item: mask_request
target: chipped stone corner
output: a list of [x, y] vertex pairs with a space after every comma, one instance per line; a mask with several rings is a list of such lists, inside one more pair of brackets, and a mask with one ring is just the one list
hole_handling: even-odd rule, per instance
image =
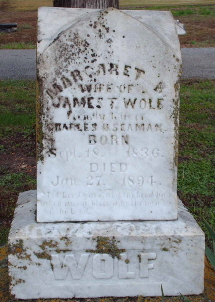
[[186, 35], [187, 34], [186, 29], [184, 24], [179, 21], [181, 20], [175, 20], [176, 29], [179, 36], [180, 35]]

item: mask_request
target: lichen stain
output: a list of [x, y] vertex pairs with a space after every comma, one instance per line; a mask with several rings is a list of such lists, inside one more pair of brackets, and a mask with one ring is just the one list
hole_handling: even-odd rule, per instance
[[95, 250], [91, 249], [86, 250], [86, 252], [100, 254], [108, 254], [113, 258], [121, 259], [121, 258], [120, 254], [126, 252], [126, 250], [124, 249], [120, 249], [117, 247], [117, 243], [121, 242], [119, 241], [117, 241], [114, 236], [113, 238], [105, 237], [98, 236], [98, 237], [92, 239], [96, 241], [96, 248]]
[[42, 251], [43, 252], [34, 252], [34, 254], [38, 257], [36, 258], [43, 259], [51, 260], [52, 258], [50, 254], [47, 250], [48, 249], [56, 248], [58, 246], [58, 242], [54, 240], [44, 240], [42, 244], [40, 245], [39, 246]]
[[48, 103], [47, 97], [45, 94], [45, 80], [43, 77], [42, 79], [38, 79], [38, 86], [40, 93], [40, 94], [37, 99], [37, 153], [37, 159], [41, 161], [42, 163], [44, 160], [44, 156], [46, 153], [49, 157], [51, 155], [49, 154], [55, 155], [55, 144], [53, 132], [54, 132], [53, 114], [51, 112], [50, 107]]
[[159, 82], [154, 89], [154, 91], [159, 92], [157, 93], [162, 93], [163, 90], [165, 86], [163, 82]]
[[18, 259], [25, 259], [31, 261], [31, 255], [27, 253], [27, 249], [25, 247], [24, 249], [23, 241], [24, 240], [20, 239], [16, 241], [17, 242], [13, 244], [9, 244], [8, 248], [9, 250], [9, 254], [15, 255]]
[[[174, 122], [174, 164], [173, 169], [178, 166], [178, 151], [179, 133], [179, 107], [180, 101], [179, 97], [180, 87], [180, 82], [179, 84], [180, 77], [182, 73], [182, 63], [179, 67], [178, 76], [178, 78], [174, 85], [175, 96], [172, 101], [173, 103], [173, 111], [170, 117], [171, 118], [173, 118]], [[179, 60], [174, 54], [173, 57], [176, 58], [176, 61], [179, 62]], [[178, 65], [177, 64], [174, 68], [174, 69], [178, 69]], [[176, 180], [174, 179], [173, 181], [175, 182]]]
[[61, 254], [59, 253], [64, 253], [71, 252], [71, 250], [69, 249], [65, 250], [67, 249], [64, 250], [60, 249], [56, 249], [56, 253]]
[[8, 246], [7, 245], [5, 246], [0, 248], [0, 262], [4, 260], [7, 256], [8, 252]]
[[19, 266], [16, 268], [20, 269], [27, 270], [27, 266]]
[[73, 244], [72, 243], [72, 242], [68, 237], [64, 236], [65, 237], [61, 237], [61, 240], [65, 241], [65, 246], [67, 247]]
[[90, 21], [89, 25], [93, 30], [94, 28], [97, 37], [101, 39], [103, 39], [107, 33], [108, 34], [110, 32], [110, 28], [111, 27], [107, 26], [107, 20], [105, 15], [109, 14], [108, 13], [107, 11], [100, 11], [96, 21]]
[[35, 252], [34, 251], [35, 257], [36, 255], [38, 259], [43, 259], [52, 260], [52, 258], [50, 254], [44, 251], [44, 252], [39, 253]]
[[161, 245], [161, 251], [173, 253], [177, 253], [180, 249], [180, 244], [182, 241], [182, 239], [181, 238], [169, 237], [168, 239], [167, 237], [165, 241], [164, 239], [164, 241]]
[[44, 88], [41, 80], [38, 80], [37, 83], [37, 89], [36, 114], [36, 137], [37, 155], [37, 161], [41, 161], [42, 162], [44, 161], [43, 148], [43, 134], [42, 125], [42, 121], [41, 117], [43, 116], [43, 110], [44, 112], [43, 104], [42, 100], [39, 97], [39, 89], [41, 92]]
[[172, 242], [179, 244], [182, 242], [182, 239], [174, 239], [176, 240], [172, 240]]
[[[36, 258], [43, 259], [52, 260], [52, 258], [50, 254], [51, 251], [53, 251], [59, 254], [60, 253], [64, 253], [71, 252], [71, 249], [61, 249], [58, 247], [59, 243], [57, 241], [53, 240], [44, 240], [42, 244], [40, 245], [39, 246], [42, 251], [43, 252], [34, 252], [34, 254], [38, 257]], [[65, 241], [65, 246], [67, 247], [73, 243], [66, 237], [62, 237], [61, 240]], [[38, 265], [40, 265], [39, 262]]]
[[169, 249], [165, 247], [160, 250], [165, 251], [167, 251], [165, 252], [169, 251]]
[[[40, 73], [38, 69], [38, 86], [39, 94], [37, 98], [37, 160], [43, 163], [46, 157], [56, 156], [56, 148], [54, 122], [54, 110], [51, 106], [50, 99], [46, 92], [46, 91], [52, 87], [53, 83], [57, 83], [59, 78], [63, 76], [71, 78], [71, 66], [80, 66], [84, 60], [92, 61], [90, 64], [94, 64], [97, 54], [93, 48], [92, 50], [92, 44], [95, 43], [93, 37], [101, 39], [105, 37], [105, 41], [108, 40], [110, 48], [113, 40], [113, 34], [115, 37], [115, 30], [110, 34], [110, 28], [106, 17], [109, 11], [100, 11], [98, 15], [89, 21], [86, 25], [89, 24], [89, 31], [87, 36], [83, 36], [82, 32], [79, 27], [86, 24], [80, 22], [78, 26], [70, 27], [64, 31], [60, 32], [59, 34], [39, 57], [38, 60], [38, 66]], [[68, 118], [70, 117], [71, 113], [69, 110], [68, 114]], [[111, 52], [108, 53], [111, 57]]]
[[9, 300], [7, 296], [8, 290], [8, 284], [11, 280], [12, 281], [10, 276], [8, 275], [7, 258], [8, 253], [8, 249], [7, 245], [0, 247], [0, 301], [3, 302], [8, 302]]
[[17, 279], [19, 280], [16, 280], [14, 285], [16, 285], [21, 283], [25, 283], [25, 280], [21, 279]]
[[57, 247], [58, 243], [57, 241], [53, 240], [48, 240], [46, 241], [47, 240], [43, 241], [44, 242], [40, 245], [39, 246], [42, 250], [46, 250], [48, 248], [53, 248]]
[[[39, 95], [37, 98], [37, 159], [43, 163], [46, 156], [56, 155], [54, 131], [54, 114], [53, 109], [50, 104], [50, 99], [46, 92], [50, 88], [53, 83], [57, 83], [57, 78], [69, 72], [69, 67], [73, 64], [77, 64], [78, 60], [82, 59], [81, 55], [86, 55], [90, 44], [87, 40], [80, 37], [78, 32], [72, 32], [69, 30], [61, 33], [58, 37], [46, 50], [38, 59], [38, 65], [43, 75], [38, 74], [38, 85]], [[49, 76], [43, 66], [49, 66], [49, 65], [54, 66], [52, 71]], [[71, 113], [69, 110], [68, 115], [68, 119]]]
[[173, 104], [173, 111], [170, 117], [171, 118], [173, 118], [174, 122], [174, 164], [176, 168], [178, 165], [178, 149], [179, 131], [179, 95], [180, 85], [177, 81], [174, 86], [175, 92], [175, 98], [172, 100]]

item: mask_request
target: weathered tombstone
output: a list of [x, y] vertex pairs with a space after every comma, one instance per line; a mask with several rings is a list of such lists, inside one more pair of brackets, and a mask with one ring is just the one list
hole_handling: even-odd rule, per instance
[[[177, 175], [178, 107], [178, 82], [181, 60], [179, 43], [171, 15], [158, 13], [161, 19], [164, 15], [163, 26], [172, 42], [156, 32], [150, 27], [129, 15], [114, 9], [106, 11], [76, 11], [80, 18], [70, 16], [65, 20], [67, 29], [60, 28], [51, 39], [44, 39], [44, 34], [49, 34], [51, 29], [47, 28], [47, 13], [51, 9], [45, 9], [41, 13], [38, 55], [38, 70], [40, 90], [40, 110], [38, 128], [39, 133], [38, 195], [37, 218], [39, 222], [67, 221], [156, 220], [177, 219]], [[65, 11], [55, 11], [58, 15], [54, 18], [61, 19], [60, 15]]]
[[[9, 238], [10, 247], [9, 268], [11, 279], [11, 293], [18, 298], [57, 298], [114, 296], [161, 295], [161, 284], [166, 295], [199, 294], [203, 289], [204, 251], [204, 235], [193, 218], [181, 205], [177, 206], [177, 166], [179, 81], [181, 61], [180, 49], [172, 15], [167, 12], [103, 10], [43, 8], [39, 12], [38, 70], [39, 95], [38, 106], [38, 177], [37, 198], [35, 192], [25, 192], [20, 196]], [[37, 213], [37, 223], [35, 219], [35, 209]]]

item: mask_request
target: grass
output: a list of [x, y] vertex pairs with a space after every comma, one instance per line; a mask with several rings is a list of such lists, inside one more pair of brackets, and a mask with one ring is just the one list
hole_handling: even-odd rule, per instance
[[[0, 202], [0, 245], [6, 242], [10, 224], [14, 211], [18, 193], [23, 191], [36, 188], [36, 184], [35, 173], [29, 170], [25, 162], [22, 162], [27, 158], [35, 157], [35, 96], [35, 81], [0, 81], [0, 135], [0, 154], [2, 159], [0, 169], [0, 195], [1, 193]], [[26, 165], [25, 170], [21, 167]]]
[[22, 24], [18, 27], [21, 29], [32, 29], [33, 28], [32, 25], [28, 24]]
[[[173, 5], [173, 0], [119, 0], [119, 4], [121, 8], [127, 7], [134, 8], [139, 8], [137, 9], [143, 8], [160, 10], [171, 9], [177, 9], [181, 11], [175, 16], [181, 16], [181, 15], [185, 16], [190, 15], [195, 13], [195, 7], [199, 6], [200, 10], [200, 14], [205, 15], [213, 15], [209, 7], [201, 7], [204, 5], [213, 5], [215, 0], [175, 0]], [[38, 1], [32, 0], [0, 0], [0, 8], [3, 10], [9, 10], [14, 9], [20, 11], [33, 10], [37, 10], [38, 8], [43, 6], [48, 7], [53, 7], [53, 0], [36, 0]], [[187, 6], [191, 7], [183, 9], [183, 7], [187, 7]]]
[[51, 0], [36, 0], [38, 1], [32, 0], [0, 0], [0, 9], [4, 10], [13, 9], [24, 11], [27, 10], [36, 10], [38, 7], [43, 6], [53, 6], [53, 1]]
[[197, 17], [198, 16], [215, 16], [215, 9], [214, 5], [208, 5], [207, 6], [205, 2], [202, 3], [205, 5], [197, 5], [197, 3], [194, 5], [181, 5], [181, 6], [176, 4], [169, 6], [163, 6], [165, 5], [159, 6], [153, 5], [151, 6], [142, 3], [142, 5], [138, 6], [133, 3], [135, 2], [128, 2], [128, 4], [124, 4], [123, 5], [124, 1], [120, 2], [122, 7], [127, 7], [135, 9], [136, 9], [159, 10], [164, 11], [166, 10], [171, 11], [172, 15], [175, 17], [185, 16], [184, 17], [193, 15]]
[[125, 0], [121, 0], [119, 1], [120, 7], [139, 7], [137, 8], [146, 7], [153, 7], [155, 9], [162, 9], [166, 7], [166, 9], [169, 9], [169, 7], [178, 6], [178, 7], [183, 6], [189, 6], [193, 7], [197, 5], [212, 5], [214, 4], [214, 0], [174, 0], [176, 1], [168, 0]]
[[186, 82], [182, 85], [181, 90], [180, 128], [180, 145], [179, 156], [178, 179], [178, 191], [180, 197], [195, 217], [205, 232], [208, 233], [202, 219], [204, 219], [215, 228], [215, 201], [214, 196], [215, 188], [214, 181], [215, 177], [214, 164], [215, 156], [214, 158], [215, 135], [214, 131], [215, 111], [215, 81], [203, 81], [201, 82]]
[[14, 140], [14, 136], [17, 140], [17, 145], [21, 144], [20, 143], [19, 138], [20, 137], [26, 140], [25, 143], [26, 150], [28, 151], [28, 144], [30, 149], [35, 148], [30, 145], [32, 144], [31, 139], [36, 137], [35, 136], [35, 81], [0, 81], [0, 109], [1, 113], [0, 118], [0, 139], [4, 140], [0, 145], [0, 152], [5, 151], [5, 144], [10, 146], [9, 139]]
[[11, 42], [13, 43], [9, 43], [0, 45], [0, 49], [35, 49], [36, 47], [36, 45], [32, 43], [28, 42], [30, 43], [20, 42]]
[[215, 16], [215, 11], [214, 7], [210, 7], [206, 6], [204, 7], [200, 6], [196, 6], [182, 9], [184, 8], [175, 7], [171, 7], [170, 9], [173, 15], [173, 16], [177, 17], [182, 16], [189, 16], [193, 15], [200, 16]]
[[206, 228], [213, 243], [212, 249], [210, 249], [207, 245], [206, 248], [205, 252], [210, 262], [214, 269], [215, 269], [215, 230], [211, 228], [211, 226], [206, 222], [208, 221], [204, 221]]
[[35, 118], [35, 81], [0, 81], [0, 101], [1, 121], [1, 125], [6, 126], [10, 126], [14, 125], [21, 126], [24, 124], [26, 125], [25, 119], [27, 118], [29, 121], [34, 122]]
[[[8, 9], [14, 8], [17, 10], [25, 11], [26, 10], [35, 10], [39, 7], [44, 6], [49, 6], [47, 7], [53, 6], [53, 0], [36, 0], [38, 1], [32, 0], [0, 0], [0, 8], [5, 10]], [[138, 7], [145, 6], [172, 6], [173, 1], [171, 0], [120, 0], [119, 2], [121, 7], [127, 6], [131, 7], [138, 6]], [[174, 5], [199, 5], [214, 4], [214, 0], [174, 0]]]
[[3, 177], [1, 178], [0, 182], [0, 186], [4, 186], [5, 187], [10, 186], [10, 190], [18, 190], [23, 186], [23, 182], [24, 183], [28, 185], [34, 184], [36, 183], [34, 179], [33, 179], [27, 175], [23, 173], [10, 173], [12, 174], [7, 174]]
[[15, 3], [18, 10], [34, 10], [38, 8], [38, 7], [45, 6], [53, 6], [53, 0], [36, 0], [38, 1], [32, 0], [14, 0]]

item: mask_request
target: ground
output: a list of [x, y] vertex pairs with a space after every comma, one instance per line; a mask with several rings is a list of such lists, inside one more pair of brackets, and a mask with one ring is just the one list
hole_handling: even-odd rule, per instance
[[[163, 10], [171, 10], [175, 19], [178, 20], [185, 25], [187, 33], [186, 35], [180, 37], [181, 47], [215, 47], [215, 5], [206, 5], [204, 6], [191, 6], [169, 7], [163, 7], [158, 9]], [[18, 23], [18, 28], [17, 32], [7, 33], [0, 33], [0, 48], [33, 48], [36, 46], [37, 20], [37, 11], [22, 11], [2, 10], [0, 8], [0, 17], [1, 23]], [[141, 7], [141, 9], [149, 9], [149, 7]]]

